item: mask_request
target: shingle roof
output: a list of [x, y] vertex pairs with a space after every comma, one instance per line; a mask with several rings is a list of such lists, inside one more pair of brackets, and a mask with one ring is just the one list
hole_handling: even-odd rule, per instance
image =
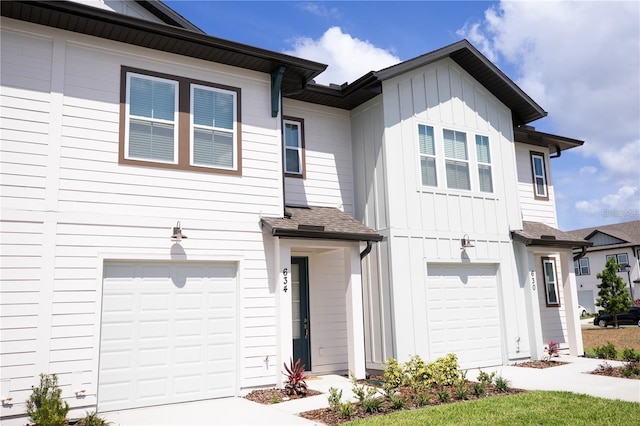
[[557, 229], [542, 223], [537, 222], [523, 221], [523, 230], [512, 231], [512, 238], [527, 245], [548, 246], [573, 248], [586, 246], [590, 246], [592, 243], [576, 237], [572, 234]]
[[640, 220], [632, 221], [586, 228], [568, 231], [574, 238], [578, 238], [586, 240], [590, 238], [597, 233], [602, 233], [623, 241], [625, 243], [593, 247], [593, 249], [601, 250], [616, 247], [634, 245], [640, 245]]
[[273, 236], [297, 238], [312, 238], [357, 241], [381, 241], [383, 237], [370, 228], [364, 225], [345, 213], [336, 208], [326, 207], [292, 207], [288, 206], [285, 210], [287, 214], [284, 218], [266, 217], [261, 219], [261, 223]]

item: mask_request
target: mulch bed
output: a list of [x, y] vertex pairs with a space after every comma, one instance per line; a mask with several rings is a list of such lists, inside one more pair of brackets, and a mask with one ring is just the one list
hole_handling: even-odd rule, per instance
[[556, 361], [532, 360], [530, 361], [521, 362], [517, 363], [514, 363], [513, 366], [522, 367], [541, 369], [552, 368], [550, 367], [555, 367], [567, 364], [567, 363]]
[[627, 363], [627, 365], [618, 367], [613, 367], [605, 361], [599, 365], [597, 369], [589, 373], [591, 374], [619, 378], [640, 380], [640, 362], [632, 363]]
[[307, 391], [307, 395], [288, 395], [284, 389], [278, 389], [273, 388], [269, 389], [261, 389], [252, 391], [243, 398], [263, 404], [275, 404], [287, 401], [321, 394], [321, 392], [309, 389]]

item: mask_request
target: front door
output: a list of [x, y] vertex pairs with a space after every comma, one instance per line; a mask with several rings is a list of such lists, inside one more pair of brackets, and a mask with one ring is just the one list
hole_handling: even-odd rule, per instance
[[310, 346], [309, 299], [308, 270], [308, 258], [304, 257], [291, 257], [291, 263], [292, 319], [293, 349], [293, 361], [296, 362], [299, 358], [304, 365], [306, 371], [311, 371]]

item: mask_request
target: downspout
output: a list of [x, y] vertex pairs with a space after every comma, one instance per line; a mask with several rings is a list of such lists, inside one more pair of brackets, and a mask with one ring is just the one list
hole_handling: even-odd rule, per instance
[[365, 248], [360, 254], [360, 259], [362, 260], [371, 252], [372, 248], [372, 241], [369, 240], [365, 242], [367, 244]]
[[549, 156], [550, 159], [555, 158], [559, 158], [561, 155], [561, 149], [559, 145], [555, 145], [556, 153], [552, 155]]
[[[272, 117], [277, 117], [280, 111], [281, 99], [281, 86], [283, 77], [286, 67], [282, 65], [271, 72], [271, 113]], [[281, 161], [282, 163], [281, 167], [282, 187], [283, 213], [283, 217], [286, 217], [285, 183], [285, 170], [283, 146], [283, 140], [284, 136], [283, 131], [283, 121], [282, 114], [280, 114], [281, 137], [280, 138]]]
[[581, 252], [573, 256], [573, 261], [575, 261], [580, 259], [586, 255], [587, 251], [587, 246], [582, 246], [582, 248]]
[[364, 312], [365, 300], [365, 292], [364, 294], [365, 281], [362, 272], [362, 260], [371, 252], [372, 248], [372, 241], [367, 239], [365, 249], [360, 253], [361, 265], [361, 279], [362, 299], [361, 301], [363, 309], [362, 322], [364, 336], [364, 351], [363, 351], [365, 359], [365, 378], [369, 379], [370, 375], [366, 371], [367, 348], [366, 335], [366, 320]]

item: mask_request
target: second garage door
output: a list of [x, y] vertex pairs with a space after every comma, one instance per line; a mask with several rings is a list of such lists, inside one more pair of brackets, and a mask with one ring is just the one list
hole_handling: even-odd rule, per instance
[[121, 262], [105, 264], [104, 272], [100, 359], [98, 394], [98, 410], [106, 411], [231, 396], [236, 394], [237, 370], [237, 267], [235, 263], [194, 263], [190, 262], [146, 263]]
[[472, 368], [502, 364], [501, 332], [497, 285], [496, 267], [492, 265], [467, 265], [459, 264], [453, 265], [429, 264], [427, 285], [429, 340], [432, 357], [439, 357], [451, 352], [457, 353], [461, 368]]

